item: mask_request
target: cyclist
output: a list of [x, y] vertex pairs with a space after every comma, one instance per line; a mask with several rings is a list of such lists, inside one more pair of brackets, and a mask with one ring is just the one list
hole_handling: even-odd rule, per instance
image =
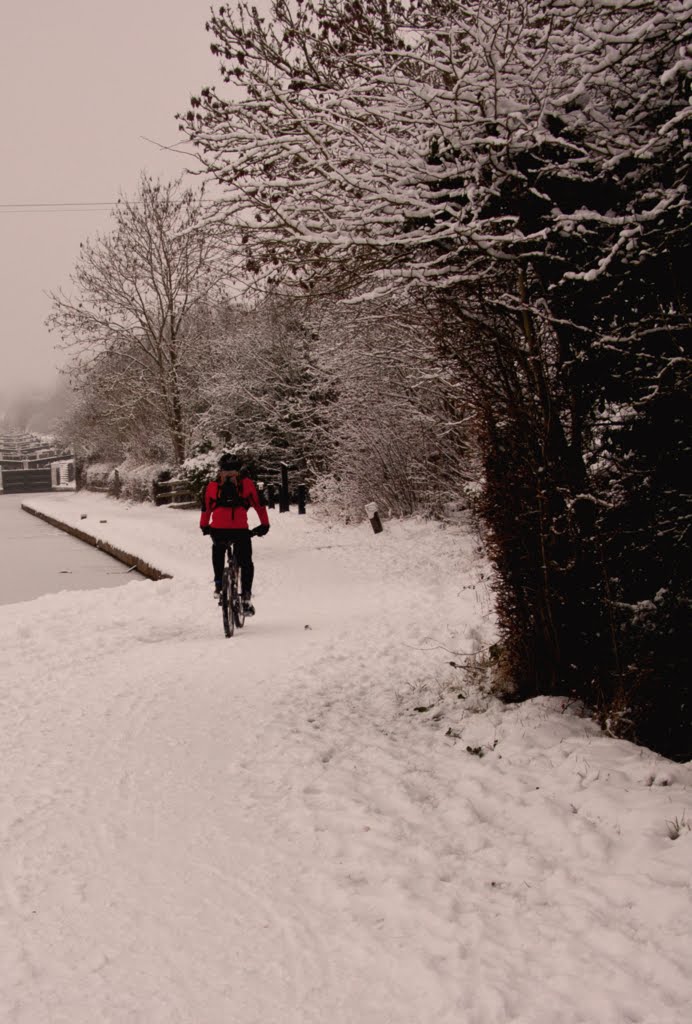
[[[243, 605], [246, 616], [255, 615], [255, 609], [252, 603], [252, 587], [254, 575], [254, 566], [252, 558], [252, 536], [264, 536], [270, 530], [267, 509], [261, 505], [254, 482], [243, 473], [242, 464], [236, 457], [224, 453], [218, 461], [218, 476], [206, 484], [202, 496], [200, 527], [204, 535], [210, 535], [212, 539], [212, 561], [214, 574], [215, 596], [220, 597], [226, 548], [229, 541], [233, 542], [235, 555], [241, 570], [241, 584]], [[248, 510], [252, 506], [260, 521], [260, 525], [250, 531], [248, 524]]]

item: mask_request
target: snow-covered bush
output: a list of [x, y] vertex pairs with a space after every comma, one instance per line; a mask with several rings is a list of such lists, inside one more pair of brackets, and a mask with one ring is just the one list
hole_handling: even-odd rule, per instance
[[119, 464], [117, 471], [120, 483], [120, 490], [118, 496], [124, 499], [141, 502], [154, 500], [154, 483], [172, 472], [171, 466], [164, 463], [159, 463], [139, 465], [131, 459]]
[[111, 483], [113, 471], [115, 467], [111, 464], [101, 463], [93, 463], [84, 467], [82, 475], [84, 486], [88, 489], [108, 489]]
[[195, 495], [200, 493], [206, 481], [216, 476], [218, 469], [218, 460], [222, 451], [215, 449], [193, 455], [184, 461], [179, 472], [179, 478], [185, 480], [189, 485], [191, 492]]
[[154, 497], [153, 483], [171, 473], [171, 467], [164, 463], [154, 463], [140, 464], [133, 460], [127, 460], [117, 465], [102, 463], [95, 463], [85, 466], [83, 470], [84, 486], [88, 489], [106, 490], [111, 496], [136, 501], [152, 501]]
[[257, 456], [247, 444], [224, 445], [219, 443], [212, 447], [208, 444], [203, 444], [202, 450], [186, 459], [179, 470], [178, 476], [189, 484], [191, 492], [195, 495], [200, 493], [205, 483], [210, 479], [216, 477], [218, 470], [218, 463], [221, 456], [227, 454], [236, 457], [251, 478], [256, 479], [259, 471]]

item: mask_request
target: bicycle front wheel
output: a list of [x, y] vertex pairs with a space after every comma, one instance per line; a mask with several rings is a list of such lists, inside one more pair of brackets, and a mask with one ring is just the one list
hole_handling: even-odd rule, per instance
[[234, 627], [233, 592], [232, 578], [231, 574], [227, 568], [223, 573], [221, 600], [223, 623], [225, 636], [229, 638], [233, 635]]
[[245, 613], [241, 597], [239, 592], [236, 592], [233, 604], [233, 616], [235, 624], [238, 628], [242, 628], [245, 622]]

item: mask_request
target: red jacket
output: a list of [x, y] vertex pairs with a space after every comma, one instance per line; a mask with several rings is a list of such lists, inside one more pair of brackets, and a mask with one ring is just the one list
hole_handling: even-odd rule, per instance
[[216, 505], [220, 485], [218, 480], [212, 480], [206, 485], [203, 497], [200, 524], [201, 528], [208, 526], [214, 529], [248, 529], [247, 508], [252, 507], [257, 514], [262, 525], [269, 525], [267, 509], [260, 504], [257, 490], [253, 481], [248, 478], [240, 477], [237, 483], [239, 494], [246, 506], [230, 508]]

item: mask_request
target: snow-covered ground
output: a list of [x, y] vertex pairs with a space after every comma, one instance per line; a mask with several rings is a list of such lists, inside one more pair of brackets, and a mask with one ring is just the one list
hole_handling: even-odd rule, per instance
[[0, 608], [0, 768], [0, 1021], [27, 1024], [677, 1024], [689, 1021], [692, 1003], [692, 765], [675, 765], [643, 749], [605, 737], [573, 708], [546, 699], [505, 707], [481, 694], [462, 668], [463, 654], [493, 642], [493, 626], [485, 570], [471, 537], [424, 521], [388, 523], [380, 536], [363, 527], [328, 526], [311, 516], [273, 515], [270, 535], [255, 543], [257, 617], [228, 641], [211, 595], [208, 541], [197, 531], [196, 514], [121, 503], [81, 493], [31, 498], [31, 505], [96, 532], [175, 576], [109, 590], [59, 594]]

